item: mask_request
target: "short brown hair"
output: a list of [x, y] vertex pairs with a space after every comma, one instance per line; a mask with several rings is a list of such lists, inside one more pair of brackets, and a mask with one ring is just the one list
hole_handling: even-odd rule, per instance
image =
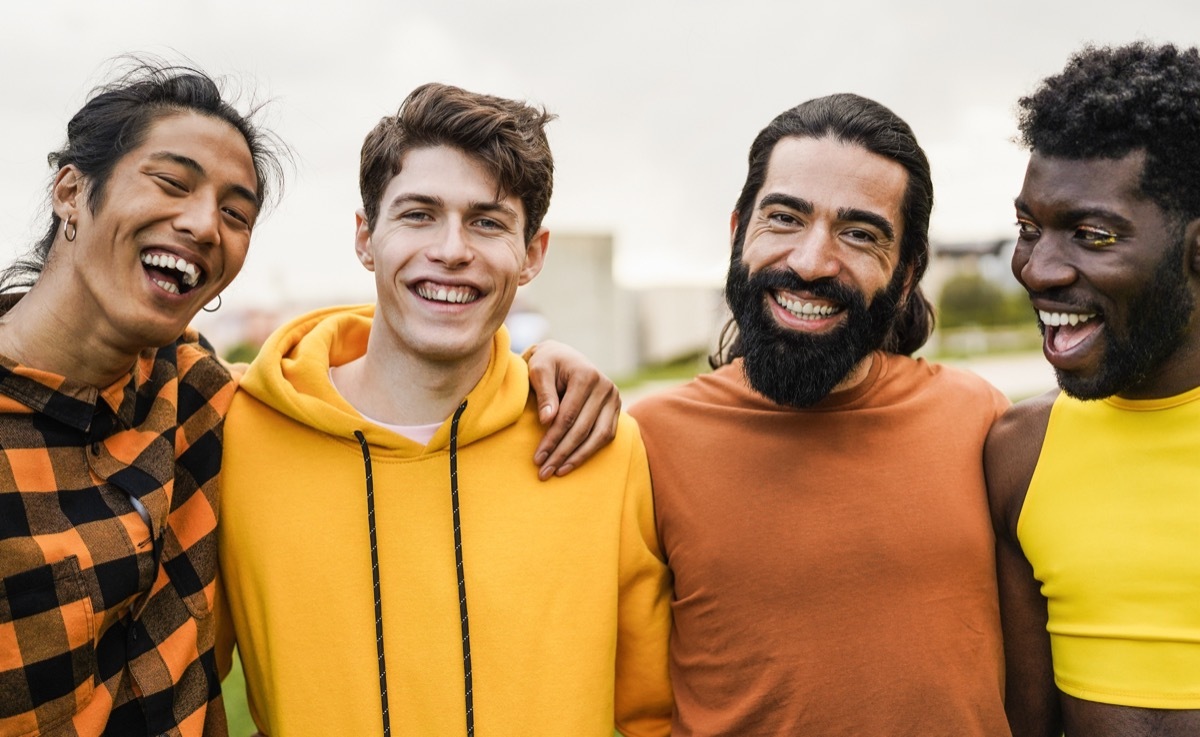
[[404, 154], [413, 149], [443, 145], [457, 148], [478, 161], [495, 177], [502, 196], [515, 196], [521, 200], [526, 216], [525, 241], [529, 241], [538, 231], [549, 204], [553, 185], [553, 160], [544, 128], [555, 116], [540, 108], [518, 101], [470, 92], [450, 85], [431, 83], [416, 88], [402, 103], [396, 115], [383, 118], [364, 140], [360, 162], [360, 190], [369, 228], [375, 227], [384, 191], [389, 181], [399, 173]]

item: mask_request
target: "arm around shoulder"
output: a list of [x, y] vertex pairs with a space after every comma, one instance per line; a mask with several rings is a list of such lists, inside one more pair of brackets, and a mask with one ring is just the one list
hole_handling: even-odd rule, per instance
[[1017, 537], [1017, 521], [1037, 464], [1056, 391], [1012, 406], [993, 426], [985, 445], [984, 461], [992, 519], [996, 534], [997, 572], [1006, 665], [1006, 712], [1015, 737], [1051, 737], [1061, 734], [1061, 707], [1052, 669], [1046, 603], [1030, 562], [1026, 559]]

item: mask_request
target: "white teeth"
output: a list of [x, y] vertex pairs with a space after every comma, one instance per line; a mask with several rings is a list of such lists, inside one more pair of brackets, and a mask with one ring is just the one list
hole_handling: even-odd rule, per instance
[[796, 316], [803, 318], [826, 317], [835, 314], [839, 309], [828, 305], [817, 305], [813, 303], [796, 301], [788, 299], [776, 293], [774, 296], [775, 301]]
[[1097, 315], [1094, 313], [1079, 313], [1051, 312], [1039, 309], [1038, 314], [1041, 321], [1044, 325], [1049, 326], [1075, 325], [1084, 323]]
[[432, 286], [428, 284], [422, 284], [417, 287], [416, 291], [422, 298], [434, 301], [454, 303], [467, 303], [475, 301], [478, 297], [477, 292], [469, 287], [458, 287]]
[[178, 287], [172, 282], [154, 279], [154, 283], [161, 287], [166, 291], [176, 294], [180, 293]]
[[[198, 282], [200, 277], [200, 270], [195, 264], [174, 255], [157, 253], [153, 254], [142, 253], [141, 260], [144, 264], [160, 268], [169, 269], [181, 272], [183, 284], [189, 287], [195, 286]], [[163, 283], [155, 280], [159, 284]]]

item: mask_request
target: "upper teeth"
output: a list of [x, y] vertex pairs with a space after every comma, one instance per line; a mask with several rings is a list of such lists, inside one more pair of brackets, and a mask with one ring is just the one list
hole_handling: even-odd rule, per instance
[[803, 302], [791, 300], [777, 293], [774, 297], [775, 301], [786, 309], [791, 313], [799, 317], [823, 317], [831, 315], [837, 312], [837, 308], [827, 305], [819, 305], [809, 302]]
[[1039, 317], [1043, 324], [1049, 326], [1075, 325], [1083, 323], [1094, 317], [1096, 313], [1077, 313], [1051, 312], [1038, 310]]
[[416, 290], [421, 297], [435, 301], [457, 303], [466, 303], [471, 302], [478, 298], [477, 291], [470, 287], [450, 287], [425, 283], [418, 286]]
[[162, 268], [176, 270], [182, 273], [182, 282], [188, 286], [195, 286], [199, 280], [200, 270], [196, 265], [181, 258], [170, 254], [154, 253], [143, 253], [140, 260], [145, 264]]

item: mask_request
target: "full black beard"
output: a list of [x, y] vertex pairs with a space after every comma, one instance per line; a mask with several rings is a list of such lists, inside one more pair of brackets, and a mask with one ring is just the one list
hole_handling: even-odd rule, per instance
[[[1080, 377], [1056, 370], [1056, 378], [1060, 386], [1068, 395], [1081, 400], [1101, 399], [1127, 391], [1143, 383], [1177, 350], [1195, 307], [1183, 269], [1184, 242], [1181, 236], [1156, 267], [1154, 275], [1128, 306], [1129, 323], [1118, 334], [1117, 326], [1106, 320], [1104, 355], [1100, 371], [1092, 377]], [[1039, 321], [1043, 334], [1046, 327]]]
[[[726, 297], [737, 325], [747, 379], [754, 390], [776, 403], [801, 408], [812, 406], [828, 395], [869, 353], [880, 348], [899, 312], [900, 296], [903, 290], [903, 269], [898, 269], [887, 287], [873, 295], [869, 307], [862, 293], [830, 279], [809, 282], [789, 271], [765, 270], [752, 276], [736, 254], [731, 262], [726, 285]], [[770, 292], [777, 289], [808, 293], [839, 305], [848, 314], [844, 326], [828, 334], [814, 335], [790, 331], [778, 325], [769, 312]]]

